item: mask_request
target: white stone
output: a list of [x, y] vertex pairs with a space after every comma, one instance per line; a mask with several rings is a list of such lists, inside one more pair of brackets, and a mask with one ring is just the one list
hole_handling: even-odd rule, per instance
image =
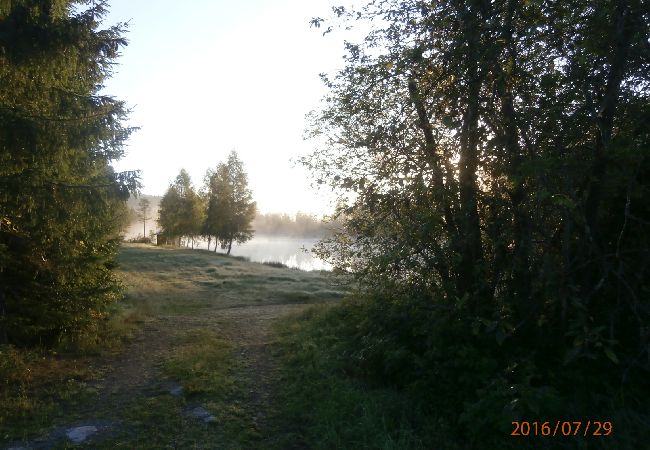
[[68, 439], [75, 443], [80, 443], [86, 440], [90, 436], [98, 431], [96, 426], [82, 426], [80, 427], [71, 428], [66, 430], [66, 435]]
[[196, 407], [190, 411], [190, 415], [195, 418], [199, 419], [206, 423], [211, 423], [216, 422], [216, 418], [212, 415], [205, 409], [202, 407]]
[[190, 411], [190, 413], [193, 417], [197, 418], [202, 419], [210, 415], [210, 413], [202, 407], [196, 407]]
[[173, 385], [170, 389], [169, 391], [171, 395], [176, 396], [180, 396], [183, 392], [183, 387], [179, 385]]

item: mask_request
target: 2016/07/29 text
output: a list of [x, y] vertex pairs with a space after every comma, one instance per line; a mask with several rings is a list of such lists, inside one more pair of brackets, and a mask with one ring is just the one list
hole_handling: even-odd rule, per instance
[[545, 421], [546, 422], [532, 421], [515, 421], [511, 422], [514, 428], [510, 436], [577, 436], [579, 435], [584, 437], [591, 436], [608, 436], [612, 434], [613, 428], [611, 421], [558, 421], [553, 422]]

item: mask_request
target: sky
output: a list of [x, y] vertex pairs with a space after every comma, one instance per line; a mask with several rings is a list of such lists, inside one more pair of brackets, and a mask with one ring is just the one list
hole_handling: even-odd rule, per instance
[[243, 2], [215, 0], [159, 0], [155, 2], [140, 0], [109, 0], [110, 11], [104, 22], [104, 26], [122, 22], [129, 22], [128, 46], [124, 48], [112, 78], [105, 83], [104, 93], [125, 101], [132, 110], [129, 125], [141, 127], [130, 137], [125, 157], [113, 164], [116, 170], [142, 170], [143, 194], [162, 195], [182, 167], [189, 172], [197, 189], [202, 184], [206, 170], [225, 160], [232, 149], [237, 151], [249, 176], [249, 185], [261, 212], [306, 212], [319, 215], [329, 212], [331, 196], [311, 189], [309, 173], [292, 160], [313, 150], [314, 143], [303, 141], [306, 114], [317, 107], [326, 91], [318, 75], [323, 72], [332, 73], [343, 66], [343, 37], [334, 33], [323, 36], [322, 30], [309, 27], [311, 17], [329, 17], [333, 0], [251, 0]]

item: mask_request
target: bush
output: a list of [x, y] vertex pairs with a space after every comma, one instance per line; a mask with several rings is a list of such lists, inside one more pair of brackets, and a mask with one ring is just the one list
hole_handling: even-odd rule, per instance
[[152, 244], [152, 239], [149, 237], [147, 237], [140, 235], [137, 236], [133, 238], [127, 239], [126, 238], [125, 242], [131, 243]]
[[261, 264], [276, 268], [288, 268], [288, 266], [280, 262], [272, 261], [266, 261]]
[[[474, 449], [551, 448], [630, 448], [643, 431], [649, 417], [643, 402], [649, 383], [637, 379], [627, 385], [616, 384], [617, 371], [602, 360], [568, 364], [541, 340], [537, 346], [513, 337], [502, 340], [469, 320], [461, 319], [460, 311], [448, 306], [436, 308], [426, 296], [407, 299], [365, 295], [350, 299], [335, 307], [312, 309], [299, 318], [284, 324], [282, 341], [285, 363], [286, 407], [293, 419], [307, 423], [303, 434], [308, 443], [320, 442], [320, 436], [328, 436], [323, 448], [340, 444], [370, 448], [391, 448], [389, 443], [402, 442], [403, 448], [470, 448]], [[618, 430], [606, 439], [577, 437], [549, 440], [540, 436], [523, 441], [511, 438], [512, 421], [588, 420], [610, 420]], [[363, 441], [367, 433], [379, 433], [372, 441]], [[359, 428], [360, 419], [364, 421], [366, 429]], [[381, 433], [377, 429], [377, 423], [382, 423]]]

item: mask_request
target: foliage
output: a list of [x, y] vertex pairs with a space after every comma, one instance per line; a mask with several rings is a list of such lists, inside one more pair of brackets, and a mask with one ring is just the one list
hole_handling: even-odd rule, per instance
[[150, 215], [151, 209], [151, 203], [149, 199], [142, 197], [138, 203], [137, 216], [139, 220], [142, 220], [143, 224], [143, 236], [147, 236], [146, 229], [146, 222], [151, 219]]
[[109, 96], [98, 94], [125, 42], [123, 23], [104, 30], [99, 28], [107, 6], [101, 1], [83, 9], [84, 2], [61, 0], [38, 1], [19, 0], [0, 4], [0, 184], [0, 341], [49, 343], [65, 335], [70, 337], [83, 332], [105, 314], [105, 305], [119, 298], [120, 292], [112, 271], [124, 214], [124, 201], [137, 187], [137, 173], [114, 173], [110, 163], [122, 156], [124, 142], [133, 130], [123, 125], [128, 112], [123, 103]]
[[322, 146], [304, 161], [321, 184], [327, 184], [338, 193], [345, 228], [321, 244], [320, 253], [338, 268], [354, 272], [362, 283], [363, 313], [349, 318], [361, 332], [350, 337], [350, 350], [364, 356], [352, 373], [368, 382], [387, 384], [445, 400], [439, 413], [462, 418], [452, 426], [476, 448], [487, 433], [515, 419], [557, 414], [588, 419], [594, 415], [618, 418], [629, 427], [617, 437], [624, 446], [631, 443], [649, 414], [641, 399], [649, 392], [650, 259], [648, 186], [650, 165], [649, 105], [648, 3], [607, 0], [588, 2], [451, 1], [437, 2], [378, 0], [359, 10], [334, 9], [340, 24], [369, 30], [363, 43], [347, 43], [346, 67], [333, 77], [323, 76], [329, 91], [322, 109], [312, 114], [311, 137]]
[[287, 448], [299, 441], [306, 448], [323, 449], [344, 448], [385, 449], [459, 449], [449, 434], [450, 427], [432, 415], [431, 410], [440, 406], [439, 400], [428, 404], [429, 398], [411, 397], [389, 386], [364, 383], [348, 375], [355, 372], [360, 358], [351, 344], [356, 336], [356, 321], [362, 321], [361, 309], [349, 307], [314, 307], [299, 316], [286, 319], [278, 324], [279, 339], [275, 347], [283, 363], [280, 374], [279, 417], [283, 422], [280, 426], [293, 431], [287, 437]]
[[158, 223], [167, 237], [172, 239], [187, 236], [192, 239], [200, 234], [200, 229], [203, 218], [201, 199], [195, 191], [188, 173], [183, 168], [171, 186], [168, 189], [160, 202], [159, 215]]
[[280, 262], [274, 261], [264, 261], [266, 262], [262, 262], [262, 264], [272, 267], [284, 269], [290, 268], [285, 264]]
[[221, 244], [221, 248], [226, 249], [229, 255], [233, 242], [242, 243], [251, 239], [253, 235], [251, 224], [256, 212], [256, 205], [252, 198], [252, 194], [248, 186], [248, 180], [241, 161], [234, 150], [230, 153], [226, 163], [219, 163], [215, 171], [208, 171], [205, 178], [206, 182], [205, 192], [207, 205], [206, 216], [203, 225], [203, 235], [213, 238]]
[[145, 237], [141, 235], [138, 235], [138, 236], [131, 238], [125, 240], [124, 242], [131, 243], [150, 244], [153, 242], [152, 241], [151, 237]]
[[[431, 314], [431, 304], [424, 296], [417, 300], [410, 298], [401, 300], [357, 295], [333, 307], [311, 309], [299, 317], [286, 320], [281, 324], [278, 348], [282, 363], [281, 417], [289, 423], [301, 424], [293, 432], [311, 448], [469, 448], [478, 450], [544, 448], [634, 448], [647, 423], [648, 415], [639, 413], [640, 405], [629, 409], [629, 399], [605, 394], [609, 381], [570, 371], [558, 371], [549, 379], [549, 368], [536, 366], [530, 350], [519, 349], [515, 358], [512, 354], [513, 348], [497, 346], [480, 334], [464, 328], [465, 324], [457, 318], [454, 322], [441, 308], [440, 315]], [[606, 439], [586, 439], [582, 436], [550, 440], [546, 437], [531, 437], [525, 440], [511, 438], [512, 421], [573, 420], [584, 417], [606, 419], [619, 424], [616, 434]], [[640, 402], [644, 397], [643, 388], [633, 391]], [[586, 382], [583, 393], [577, 388]]]

